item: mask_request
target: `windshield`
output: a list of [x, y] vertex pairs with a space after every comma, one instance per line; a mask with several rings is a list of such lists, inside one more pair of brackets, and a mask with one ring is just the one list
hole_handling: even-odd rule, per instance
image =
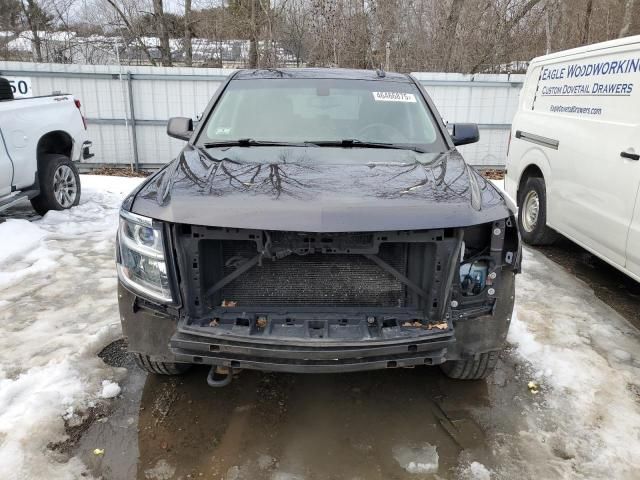
[[236, 80], [230, 82], [207, 122], [198, 141], [200, 145], [244, 139], [250, 139], [254, 141], [298, 143], [305, 142], [339, 142], [346, 139], [367, 142], [385, 143], [419, 147], [426, 151], [443, 151], [444, 144], [429, 110], [416, 86], [410, 83], [382, 81], [319, 79], [259, 79], [253, 80]]

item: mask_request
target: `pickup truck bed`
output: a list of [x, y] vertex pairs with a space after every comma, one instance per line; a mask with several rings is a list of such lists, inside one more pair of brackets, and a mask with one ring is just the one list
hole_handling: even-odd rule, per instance
[[91, 143], [87, 139], [86, 124], [80, 109], [80, 102], [69, 94], [60, 94], [18, 99], [14, 99], [7, 80], [0, 78], [0, 210], [7, 208], [23, 198], [29, 199], [38, 213], [43, 214], [52, 209], [60, 210], [78, 204], [80, 196], [80, 181], [74, 162], [90, 156], [89, 149]]

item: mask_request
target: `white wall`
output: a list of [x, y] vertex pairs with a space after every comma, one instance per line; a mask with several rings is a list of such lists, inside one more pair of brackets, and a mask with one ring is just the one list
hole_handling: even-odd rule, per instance
[[422, 83], [436, 105], [443, 119], [448, 123], [465, 122], [477, 123], [480, 127], [480, 139], [478, 143], [460, 147], [461, 151], [471, 165], [505, 165], [510, 124], [516, 112], [519, 94], [525, 75], [487, 74], [466, 75], [454, 73], [414, 73], [413, 75]]
[[[30, 77], [34, 95], [48, 95], [55, 91], [72, 94], [82, 102], [82, 109], [88, 121], [89, 136], [93, 143], [94, 158], [89, 162], [127, 164], [133, 161], [132, 132], [125, 125], [125, 118], [130, 119], [127, 73], [133, 74], [131, 85], [136, 124], [137, 146], [140, 164], [155, 164], [167, 162], [179, 152], [182, 142], [168, 138], [165, 133], [167, 118], [175, 116], [194, 117], [204, 109], [214, 92], [233, 70], [175, 67], [116, 66], [45, 64], [0, 61], [0, 75]], [[480, 124], [481, 139], [479, 143], [460, 148], [469, 162], [475, 165], [504, 165], [509, 125], [515, 112], [523, 75], [473, 75], [430, 73], [415, 73], [416, 78], [424, 84], [443, 117], [447, 122], [472, 122]]]

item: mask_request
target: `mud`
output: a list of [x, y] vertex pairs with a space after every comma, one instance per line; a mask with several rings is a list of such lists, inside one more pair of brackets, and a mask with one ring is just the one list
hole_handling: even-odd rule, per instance
[[[195, 368], [183, 377], [147, 376], [133, 366], [109, 421], [94, 423], [86, 433], [78, 450], [94, 475], [109, 479], [199, 478], [220, 479], [395, 479], [416, 478], [416, 473], [404, 470], [393, 454], [408, 448], [420, 452], [423, 444], [433, 445], [437, 450], [439, 478], [454, 478], [462, 458], [469, 457], [489, 468], [500, 463], [485, 446], [487, 432], [496, 427], [517, 432], [519, 420], [518, 410], [531, 404], [531, 397], [517, 375], [518, 365], [507, 350], [490, 382], [459, 382], [444, 377], [437, 368], [421, 368], [337, 375], [290, 375], [243, 371], [227, 388], [213, 389], [206, 385], [207, 368]], [[496, 421], [495, 409], [504, 417], [506, 408], [513, 414]], [[97, 457], [92, 453], [95, 448], [105, 449], [105, 455]], [[436, 478], [426, 473], [417, 478]]]

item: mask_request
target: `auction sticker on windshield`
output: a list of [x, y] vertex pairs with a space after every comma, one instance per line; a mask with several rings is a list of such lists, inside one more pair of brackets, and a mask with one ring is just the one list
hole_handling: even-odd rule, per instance
[[406, 103], [416, 103], [416, 99], [415, 95], [411, 93], [397, 92], [372, 92], [375, 101], [405, 102]]

